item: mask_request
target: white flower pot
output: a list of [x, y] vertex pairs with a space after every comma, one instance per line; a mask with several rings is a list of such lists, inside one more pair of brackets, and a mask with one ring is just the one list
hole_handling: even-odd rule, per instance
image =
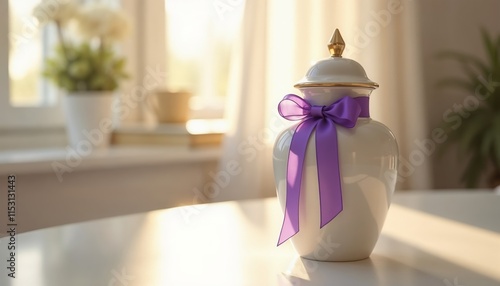
[[75, 92], [66, 94], [63, 99], [63, 107], [65, 115], [67, 131], [69, 143], [76, 151], [84, 153], [89, 153], [97, 149], [108, 148], [110, 141], [110, 136], [113, 128], [112, 113], [113, 92], [109, 91], [88, 91], [86, 92]]

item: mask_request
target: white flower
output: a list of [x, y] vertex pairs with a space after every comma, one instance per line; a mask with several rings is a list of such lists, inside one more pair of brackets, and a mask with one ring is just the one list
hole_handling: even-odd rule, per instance
[[33, 16], [37, 19], [40, 24], [45, 24], [49, 22], [54, 21], [62, 25], [66, 24], [70, 20], [76, 15], [78, 9], [75, 0], [43, 0], [33, 9]]
[[114, 41], [124, 39], [129, 31], [129, 24], [124, 13], [113, 9], [104, 5], [95, 3], [97, 4], [90, 4], [80, 11], [77, 18], [77, 27], [79, 32], [86, 38], [92, 39], [90, 38], [98, 37], [102, 39]]

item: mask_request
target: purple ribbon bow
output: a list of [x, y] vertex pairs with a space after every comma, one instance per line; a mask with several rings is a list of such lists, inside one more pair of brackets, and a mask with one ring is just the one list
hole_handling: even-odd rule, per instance
[[348, 128], [353, 128], [356, 124], [358, 117], [369, 117], [369, 97], [358, 97], [354, 98], [346, 96], [328, 106], [313, 106], [299, 96], [288, 93], [278, 105], [278, 110], [281, 116], [288, 120], [303, 120], [297, 127], [292, 138], [288, 157], [287, 176], [286, 202], [284, 219], [279, 239], [278, 246], [299, 232], [299, 202], [303, 168], [306, 150], [310, 135], [316, 128], [316, 156], [319, 188], [321, 228], [335, 218], [343, 209], [340, 171], [339, 167], [337, 133], [336, 124]]

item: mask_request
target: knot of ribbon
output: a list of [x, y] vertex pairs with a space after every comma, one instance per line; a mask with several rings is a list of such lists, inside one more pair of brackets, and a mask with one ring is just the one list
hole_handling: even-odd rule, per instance
[[337, 132], [336, 125], [348, 128], [354, 128], [359, 117], [369, 117], [369, 97], [353, 97], [345, 96], [328, 106], [313, 106], [299, 96], [288, 93], [278, 105], [279, 114], [285, 119], [294, 121], [302, 120], [297, 126], [292, 137], [288, 159], [286, 179], [286, 200], [283, 224], [278, 242], [278, 246], [299, 232], [299, 202], [303, 168], [308, 141], [312, 133], [316, 130], [315, 138], [316, 144], [316, 155], [318, 179], [320, 208], [320, 229], [331, 221], [343, 210], [340, 170], [339, 166]]

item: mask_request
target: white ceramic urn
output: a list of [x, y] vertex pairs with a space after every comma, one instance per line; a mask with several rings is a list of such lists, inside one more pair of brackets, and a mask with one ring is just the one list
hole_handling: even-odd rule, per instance
[[[395, 187], [397, 174], [398, 150], [396, 139], [386, 126], [368, 117], [359, 117], [354, 127], [350, 128], [336, 125], [338, 152], [338, 168], [340, 175], [342, 210], [335, 218], [320, 228], [320, 208], [329, 205], [325, 202], [320, 202], [319, 192], [317, 156], [315, 130], [308, 139], [302, 172], [302, 179], [298, 205], [299, 231], [289, 239], [299, 255], [305, 258], [321, 261], [354, 261], [369, 257], [376, 243], [384, 223]], [[378, 84], [369, 80], [363, 68], [358, 62], [341, 57], [345, 45], [337, 29], [328, 45], [331, 54], [330, 58], [319, 61], [311, 67], [304, 78], [295, 85], [301, 92], [304, 100], [313, 106], [328, 106], [343, 97], [369, 97]], [[290, 145], [296, 129], [300, 122], [282, 131], [277, 138], [273, 152], [274, 174], [278, 197], [284, 212], [286, 208], [287, 186], [287, 167], [289, 159], [297, 154], [290, 154]], [[329, 165], [327, 169], [333, 172], [335, 166]], [[327, 192], [336, 190], [323, 190]]]

